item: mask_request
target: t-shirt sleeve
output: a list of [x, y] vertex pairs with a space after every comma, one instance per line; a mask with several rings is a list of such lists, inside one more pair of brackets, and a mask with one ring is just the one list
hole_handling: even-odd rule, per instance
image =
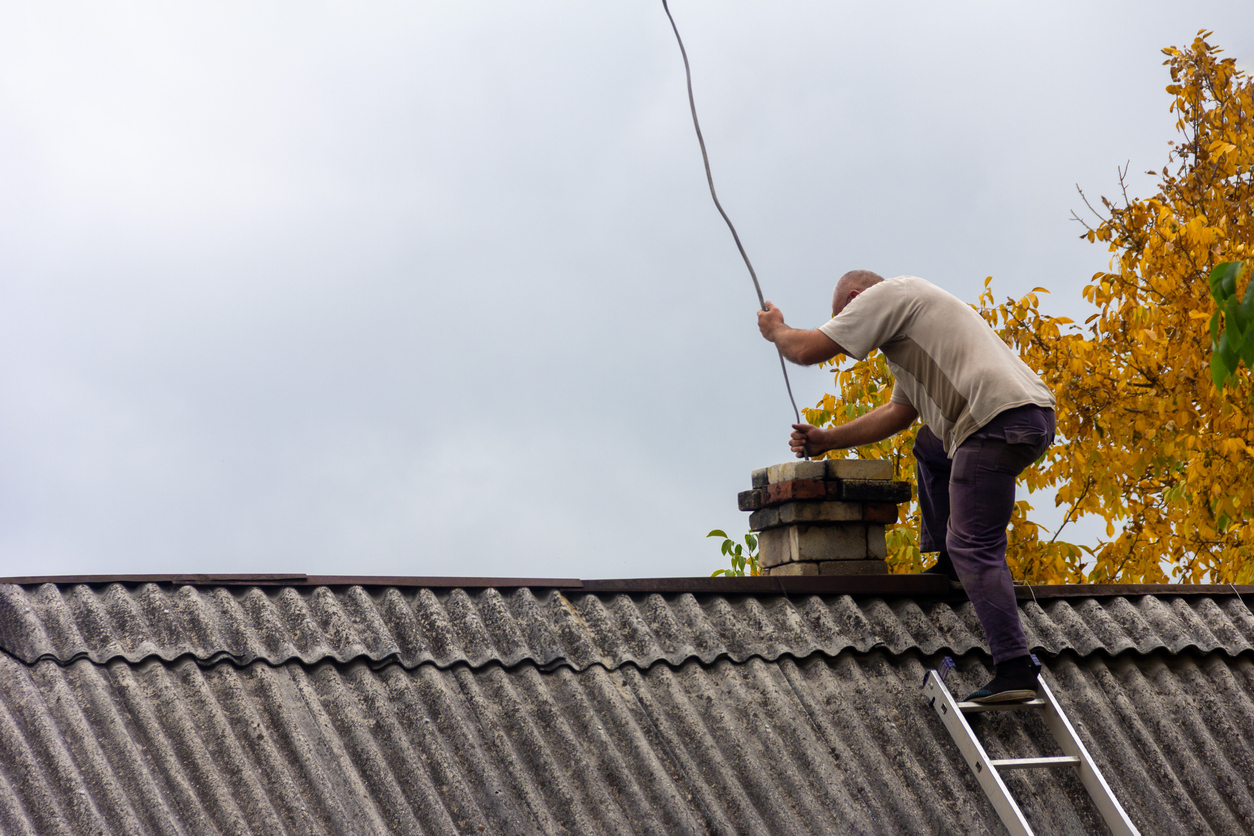
[[867, 289], [850, 302], [840, 314], [819, 327], [820, 331], [833, 340], [851, 356], [859, 360], [865, 359], [872, 351], [897, 337], [904, 327], [909, 314], [908, 306], [903, 304], [897, 287], [891, 279]]

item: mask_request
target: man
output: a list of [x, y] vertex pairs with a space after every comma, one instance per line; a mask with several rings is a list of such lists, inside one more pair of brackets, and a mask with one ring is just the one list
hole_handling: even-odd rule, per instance
[[770, 303], [758, 315], [760, 332], [792, 362], [809, 366], [842, 354], [862, 360], [879, 347], [896, 379], [890, 402], [842, 426], [825, 429], [794, 423], [790, 445], [798, 457], [869, 444], [900, 432], [921, 417], [924, 424], [914, 442], [921, 518], [920, 550], [940, 553], [934, 571], [961, 583], [975, 607], [996, 666], [994, 679], [967, 699], [985, 703], [1022, 701], [1036, 696], [1039, 669], [1029, 656], [1006, 559], [1006, 529], [1013, 510], [1016, 476], [1052, 444], [1055, 427], [1053, 394], [970, 306], [925, 280], [908, 275], [886, 280], [870, 270], [846, 273], [837, 283], [832, 300], [832, 319], [815, 331], [789, 328], [781, 311]]

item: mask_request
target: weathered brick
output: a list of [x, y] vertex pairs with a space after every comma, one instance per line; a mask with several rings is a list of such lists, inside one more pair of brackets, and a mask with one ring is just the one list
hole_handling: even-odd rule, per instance
[[867, 559], [867, 526], [860, 522], [811, 525], [795, 524], [764, 530], [759, 537], [759, 563], [766, 568], [792, 562], [806, 561]]
[[885, 526], [880, 524], [869, 524], [866, 526], [867, 538], [867, 557], [872, 558], [885, 559], [887, 554], [886, 545]]
[[863, 519], [869, 522], [888, 524], [896, 523], [899, 518], [899, 507], [893, 503], [886, 503], [870, 502], [863, 505], [864, 510]]
[[826, 460], [826, 479], [891, 480], [894, 474], [894, 469], [891, 461], [882, 459], [845, 459], [843, 460]]
[[777, 506], [780, 524], [827, 522], [855, 522], [863, 520], [863, 508], [862, 504], [830, 501], [798, 502], [787, 503]]
[[749, 519], [749, 529], [760, 531], [796, 523], [814, 523], [859, 522], [863, 521], [863, 505], [858, 503], [848, 503], [828, 501], [816, 501], [812, 502], [790, 502], [762, 509], [752, 514]]
[[770, 529], [780, 527], [779, 511], [778, 507], [760, 509], [750, 515], [748, 525], [749, 529], [755, 531], [764, 531]]
[[[768, 507], [789, 502], [812, 500], [824, 500], [874, 504], [888, 506], [910, 500], [910, 483], [873, 480], [851, 480], [823, 481], [807, 479], [797, 479], [768, 485], [761, 490], [760, 507]], [[877, 522], [893, 513], [885, 507], [871, 512]], [[742, 510], [751, 510], [741, 505]]]
[[807, 479], [822, 480], [826, 472], [826, 463], [822, 461], [795, 461], [774, 465], [767, 468], [768, 484], [775, 484], [800, 479]]
[[[848, 523], [825, 526], [821, 528], [822, 534], [811, 534], [812, 541], [809, 551], [802, 554], [802, 559], [829, 560], [849, 560], [864, 559], [868, 557], [867, 550], [866, 524], [860, 523]], [[818, 526], [810, 526], [810, 531], [814, 532]]]
[[880, 558], [876, 560], [860, 560], [826, 561], [818, 563], [818, 575], [868, 575], [887, 574], [889, 570], [886, 562]]
[[752, 471], [752, 481], [751, 483], [753, 488], [761, 488], [769, 484], [768, 479], [767, 468], [759, 468]]
[[788, 529], [784, 528], [772, 528], [772, 529], [760, 531], [758, 542], [759, 546], [758, 561], [763, 568], [769, 568], [789, 562], [793, 559]]
[[774, 484], [792, 479], [795, 471], [795, 462], [787, 462], [769, 466], [766, 468], [768, 484]]
[[795, 469], [794, 479], [809, 479], [824, 480], [826, 472], [826, 462], [822, 460], [814, 461], [797, 461]]
[[819, 575], [818, 564], [811, 562], [797, 562], [777, 566], [767, 570], [764, 574], [771, 576], [812, 576]]
[[911, 489], [908, 482], [892, 482], [876, 480], [860, 480], [846, 479], [834, 484], [839, 485], [839, 499], [848, 502], [881, 502], [900, 503], [909, 501], [911, 497]]
[[738, 493], [738, 508], [742, 511], [755, 511], [761, 508], [763, 504], [762, 489], [754, 489], [753, 490], [743, 491]]
[[827, 484], [821, 481], [809, 479], [800, 479], [771, 484], [764, 489], [763, 506], [777, 505], [785, 502], [801, 500], [818, 499], [823, 499], [827, 497], [828, 491]]

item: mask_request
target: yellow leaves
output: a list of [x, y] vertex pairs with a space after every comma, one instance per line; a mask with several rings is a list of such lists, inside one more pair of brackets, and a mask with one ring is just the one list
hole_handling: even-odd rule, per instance
[[[880, 352], [874, 352], [870, 357], [847, 368], [834, 371], [833, 382], [839, 392], [839, 398], [831, 394], [824, 395], [817, 408], [804, 410], [807, 421], [817, 426], [836, 426], [844, 424], [888, 401], [891, 395], [893, 382], [884, 357]], [[917, 504], [912, 501], [906, 508], [901, 521], [887, 528], [888, 560], [891, 572], [919, 572], [925, 568], [917, 544], [918, 519]], [[916, 427], [887, 440], [857, 448], [855, 455], [865, 458], [887, 459], [893, 461], [897, 479], [914, 482], [913, 441]], [[826, 457], [844, 457], [844, 451], [832, 451]]]
[[1218, 449], [1225, 455], [1230, 456], [1238, 456], [1243, 452], [1249, 448], [1242, 439], [1236, 438], [1226, 438], [1218, 440], [1217, 445]]
[[[1032, 582], [1254, 582], [1254, 380], [1247, 374], [1220, 392], [1209, 383], [1209, 319], [1214, 310], [1207, 278], [1211, 265], [1251, 257], [1254, 242], [1254, 86], [1204, 41], [1205, 34], [1188, 49], [1165, 49], [1172, 75], [1172, 104], [1185, 134], [1160, 176], [1156, 195], [1109, 207], [1110, 217], [1083, 237], [1108, 244], [1113, 255], [1109, 271], [1094, 273], [1080, 295], [1097, 310], [1080, 324], [1039, 311], [1039, 289], [995, 305], [991, 277], [985, 279], [977, 310], [1043, 379], [1056, 395], [1059, 442], [1020, 479], [1031, 490], [1053, 487], [1065, 518], [1061, 531], [1049, 533], [1031, 520], [1028, 502], [1017, 502], [1008, 535], [1008, 559], [1015, 577]], [[807, 420], [843, 423], [888, 400], [892, 382], [881, 354], [834, 375], [841, 397], [825, 396]], [[894, 571], [919, 571], [923, 566], [917, 543], [917, 507], [911, 503], [902, 522], [888, 530], [889, 560]], [[893, 459], [899, 478], [913, 479], [912, 433], [859, 449], [858, 455]], [[1105, 539], [1089, 545], [1066, 543], [1072, 522], [1089, 514], [1105, 522]]]
[[[1188, 51], [1169, 50], [1180, 97], [1175, 104], [1187, 129], [1197, 124], [1197, 141], [1177, 146], [1183, 164], [1175, 175], [1164, 167], [1159, 194], [1111, 208], [1112, 217], [1085, 238], [1111, 242], [1113, 271], [1095, 274], [1081, 295], [1098, 309], [1071, 339], [1045, 340], [1069, 320], [1044, 316], [1024, 318], [1024, 307], [1036, 308], [1031, 297], [987, 313], [990, 322], [1004, 322], [1001, 333], [1045, 379], [1058, 397], [1059, 430], [1063, 440], [1024, 481], [1028, 485], [1056, 484], [1058, 501], [1071, 517], [1094, 513], [1105, 521], [1108, 541], [1093, 548], [1089, 580], [1157, 581], [1165, 578], [1160, 563], [1184, 580], [1252, 577], [1254, 517], [1254, 388], [1246, 377], [1237, 392], [1219, 393], [1207, 384], [1209, 338], [1205, 328], [1213, 309], [1206, 280], [1209, 265], [1228, 254], [1254, 251], [1249, 186], [1254, 149], [1254, 93], [1234, 72], [1226, 76], [1205, 44]], [[1043, 547], [1030, 543], [1023, 525], [1014, 546], [1022, 555], [1039, 555]], [[1035, 556], [1021, 562], [1029, 573], [1038, 571]]]

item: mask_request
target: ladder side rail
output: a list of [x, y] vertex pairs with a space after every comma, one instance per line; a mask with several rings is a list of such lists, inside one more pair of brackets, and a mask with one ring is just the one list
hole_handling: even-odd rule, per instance
[[1091, 757], [1042, 676], [1039, 680], [1039, 693], [1046, 704], [1042, 709], [1042, 717], [1064, 754], [1078, 757], [1077, 767], [1080, 780], [1093, 801], [1113, 836], [1139, 836], [1139, 831], [1128, 817]]
[[1013, 836], [1034, 836], [1030, 826], [983, 747], [968, 723], [957, 703], [944, 684], [935, 670], [929, 670], [925, 682], [925, 691], [933, 707], [963, 756], [1007, 830]]

